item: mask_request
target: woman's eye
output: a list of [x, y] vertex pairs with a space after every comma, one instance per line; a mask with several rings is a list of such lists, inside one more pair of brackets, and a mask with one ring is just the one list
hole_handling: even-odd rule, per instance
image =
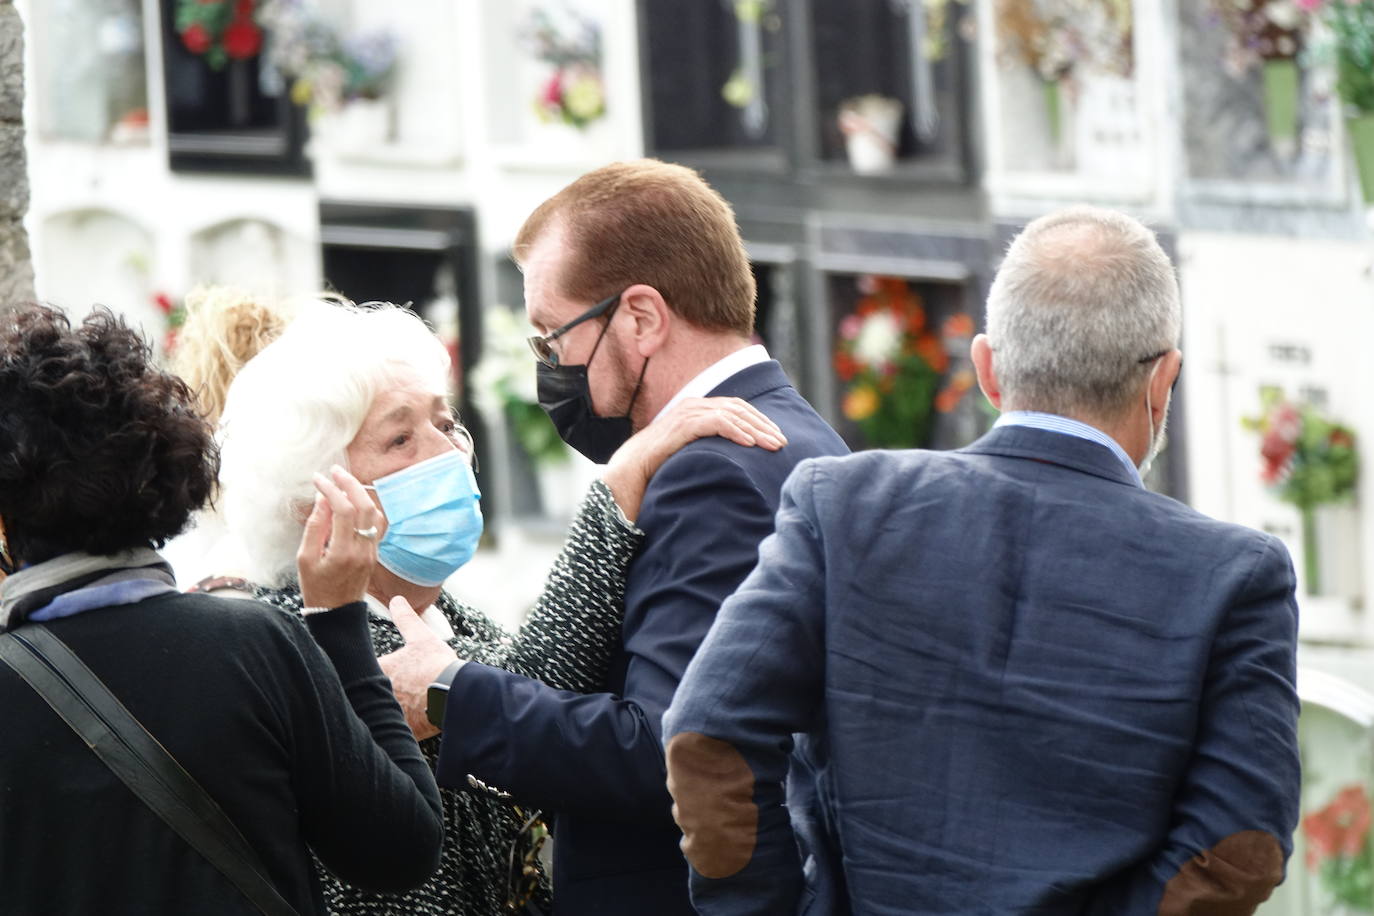
[[402, 447], [410, 441], [410, 437], [409, 434], [402, 434], [393, 438], [389, 443], [389, 447], [392, 448]]

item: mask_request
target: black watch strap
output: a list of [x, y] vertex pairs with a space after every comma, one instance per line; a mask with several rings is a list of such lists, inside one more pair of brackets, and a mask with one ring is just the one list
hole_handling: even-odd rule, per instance
[[442, 730], [445, 716], [447, 699], [452, 682], [464, 661], [456, 660], [444, 669], [428, 687], [426, 713], [431, 724]]

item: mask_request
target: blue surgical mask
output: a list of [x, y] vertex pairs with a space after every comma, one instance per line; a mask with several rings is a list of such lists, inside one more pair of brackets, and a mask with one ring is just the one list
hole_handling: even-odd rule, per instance
[[483, 520], [479, 505], [480, 494], [473, 472], [461, 450], [454, 450], [418, 463], [376, 480], [371, 488], [377, 493], [389, 527], [377, 546], [381, 565], [406, 581], [423, 586], [438, 586], [473, 556], [483, 530]]

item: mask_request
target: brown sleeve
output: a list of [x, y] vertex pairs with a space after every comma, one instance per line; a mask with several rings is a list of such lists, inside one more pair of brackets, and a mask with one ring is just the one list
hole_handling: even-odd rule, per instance
[[753, 799], [754, 777], [751, 768], [737, 749], [729, 743], [694, 732], [684, 732], [674, 736], [667, 745], [668, 790], [674, 799], [673, 815], [684, 835], [681, 845], [685, 857], [698, 873], [709, 879], [727, 878], [744, 869], [752, 859], [757, 839], [759, 812]]
[[1265, 831], [1247, 830], [1227, 836], [1215, 845], [1191, 858], [1166, 885], [1158, 910], [1159, 916], [1250, 916], [1282, 880], [1284, 858], [1280, 844], [1275, 837]]

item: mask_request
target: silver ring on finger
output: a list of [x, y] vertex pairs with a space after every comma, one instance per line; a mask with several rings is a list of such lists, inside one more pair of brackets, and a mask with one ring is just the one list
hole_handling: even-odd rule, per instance
[[373, 541], [378, 538], [379, 531], [377, 526], [374, 525], [367, 528], [355, 528], [354, 533], [365, 540]]

